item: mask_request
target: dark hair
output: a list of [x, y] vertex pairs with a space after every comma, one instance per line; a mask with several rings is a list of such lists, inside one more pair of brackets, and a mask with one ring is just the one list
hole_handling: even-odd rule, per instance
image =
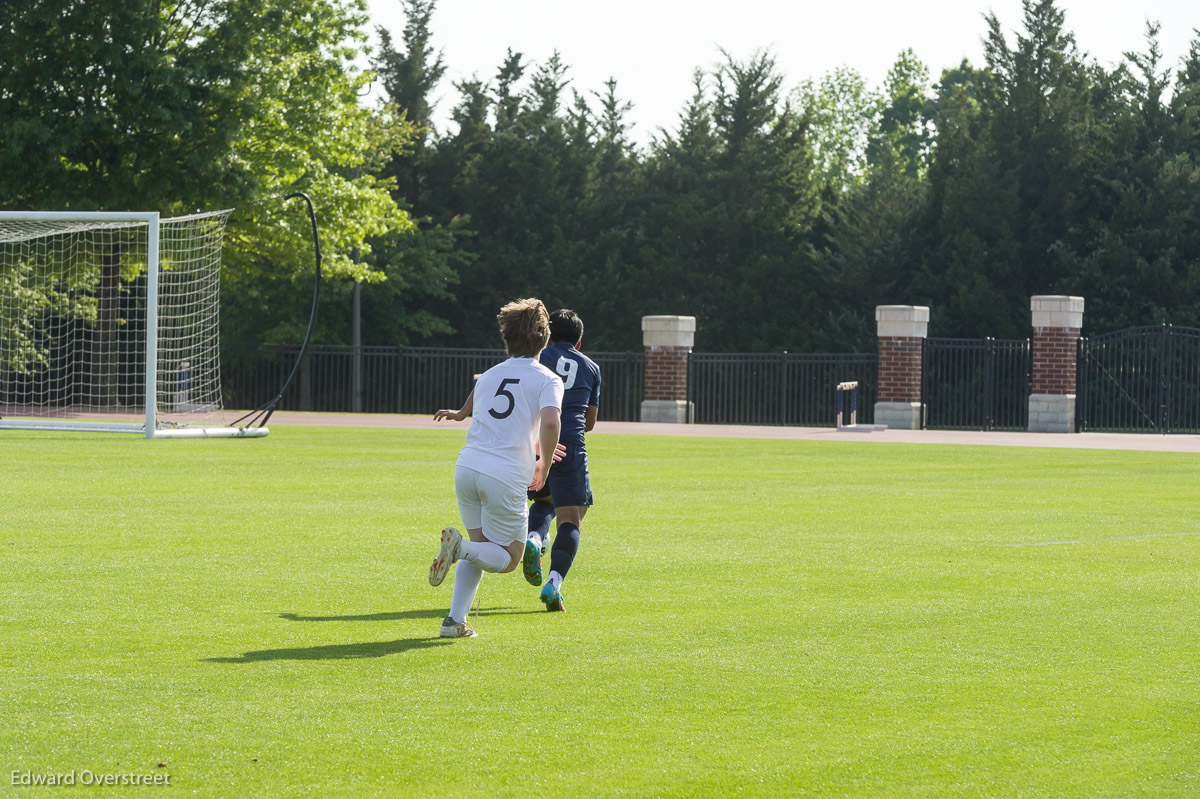
[[505, 342], [507, 354], [514, 357], [536, 357], [547, 344], [549, 334], [547, 312], [541, 300], [534, 298], [511, 301], [503, 307], [497, 317], [502, 337]]
[[581, 340], [584, 328], [582, 321], [574, 311], [569, 309], [558, 309], [549, 314], [550, 341], [555, 342], [564, 342], [575, 344]]

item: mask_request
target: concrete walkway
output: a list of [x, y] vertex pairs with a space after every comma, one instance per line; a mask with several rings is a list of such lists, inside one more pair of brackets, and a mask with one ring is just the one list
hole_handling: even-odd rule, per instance
[[[833, 428], [756, 426], [752, 425], [682, 425], [661, 423], [599, 422], [591, 435], [615, 434], [726, 437], [761, 439], [827, 441], [847, 441], [884, 444], [890, 443], [974, 445], [1175, 452], [1200, 454], [1200, 436], [1102, 433], [1061, 434], [1051, 433], [958, 431], [936, 430], [887, 430], [872, 432], [839, 432]], [[309, 425], [458, 430], [465, 432], [468, 422], [435, 422], [428, 416], [384, 414], [332, 414], [280, 411], [272, 415], [268, 426]]]

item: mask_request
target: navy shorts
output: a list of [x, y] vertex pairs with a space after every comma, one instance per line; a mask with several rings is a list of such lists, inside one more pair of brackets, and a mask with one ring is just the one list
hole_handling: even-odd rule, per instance
[[569, 451], [562, 461], [554, 464], [550, 470], [547, 483], [555, 507], [570, 506], [592, 506], [593, 498], [590, 483], [586, 450]]

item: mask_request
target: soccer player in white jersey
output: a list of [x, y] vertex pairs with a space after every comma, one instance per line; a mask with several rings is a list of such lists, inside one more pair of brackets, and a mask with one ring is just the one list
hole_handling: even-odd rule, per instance
[[537, 360], [549, 340], [549, 318], [544, 304], [539, 299], [523, 299], [504, 305], [497, 317], [509, 359], [483, 373], [460, 410], [437, 410], [434, 420], [473, 418], [455, 468], [455, 485], [458, 504], [469, 541], [451, 526], [442, 531], [440, 553], [429, 568], [430, 585], [441, 585], [452, 563], [457, 562], [451, 607], [441, 626], [440, 635], [447, 638], [473, 637], [477, 634], [466, 622], [484, 571], [497, 573], [512, 572], [523, 559], [527, 532], [527, 490], [542, 488], [554, 458], [534, 456], [555, 453], [561, 426], [560, 414], [564, 390], [562, 380]]

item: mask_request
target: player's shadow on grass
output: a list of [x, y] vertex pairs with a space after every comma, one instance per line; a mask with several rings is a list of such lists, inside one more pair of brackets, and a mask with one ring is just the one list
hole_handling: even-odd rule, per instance
[[[375, 621], [389, 621], [419, 619], [440, 619], [444, 617], [445, 609], [425, 609], [358, 615], [313, 616], [294, 613], [280, 613], [280, 618], [293, 621], [319, 622], [330, 621], [358, 622]], [[507, 607], [498, 607], [494, 608], [481, 608], [477, 614], [481, 616], [506, 615], [516, 615], [545, 612], [537, 609], [519, 610]], [[476, 611], [472, 610], [470, 615], [474, 615]]]
[[222, 663], [249, 663], [286, 660], [304, 661], [311, 660], [332, 660], [372, 658], [404, 653], [409, 651], [452, 644], [451, 640], [439, 638], [416, 638], [385, 641], [327, 645], [308, 647], [271, 649], [247, 652], [237, 657], [222, 657], [206, 658], [205, 662]]

